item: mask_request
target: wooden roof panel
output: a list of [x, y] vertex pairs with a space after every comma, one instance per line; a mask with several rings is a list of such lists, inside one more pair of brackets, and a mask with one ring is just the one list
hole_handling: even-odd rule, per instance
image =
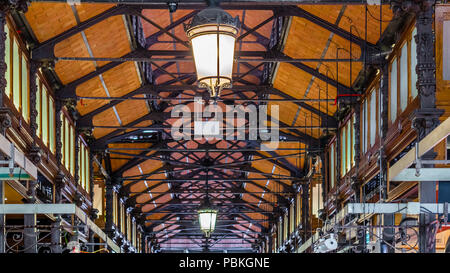
[[[55, 71], [63, 84], [66, 84], [76, 80], [89, 73], [95, 71], [95, 66], [93, 62], [89, 61], [76, 61], [60, 60], [55, 65]], [[81, 34], [76, 34], [65, 40], [55, 45], [55, 56], [60, 57], [90, 57], [88, 49], [83, 39]]]
[[[272, 117], [272, 106], [278, 106], [279, 116], [279, 121], [280, 121], [290, 126], [294, 120], [298, 107], [299, 106], [294, 103], [290, 102], [283, 102], [282, 107], [279, 102], [269, 102], [268, 112]], [[275, 96], [271, 96], [271, 98], [278, 98]], [[284, 125], [280, 125], [281, 128]]]
[[[120, 126], [120, 125], [115, 115], [114, 109], [110, 108], [106, 110], [99, 114], [94, 116], [93, 119], [93, 125], [96, 126]], [[102, 128], [94, 127], [93, 133], [94, 137], [98, 139], [99, 138], [110, 133], [115, 130], [117, 129], [113, 128]]]
[[39, 42], [43, 42], [77, 25], [77, 23], [70, 6], [66, 3], [42, 3], [32, 2], [25, 14], [25, 16], [35, 35]]
[[75, 7], [77, 11], [80, 21], [83, 22], [115, 6], [114, 4], [98, 4], [88, 3], [84, 3], [81, 5], [76, 5]]
[[140, 77], [139, 77], [136, 66], [134, 62], [125, 62], [113, 68], [102, 74], [105, 84], [111, 97], [120, 97], [140, 87], [141, 83]]
[[143, 116], [148, 113], [148, 109], [144, 100], [126, 100], [116, 105], [117, 112], [120, 118], [121, 122], [125, 125]]
[[284, 93], [288, 94], [292, 97], [299, 99], [303, 98], [308, 87], [309, 81], [311, 81], [312, 77], [311, 75], [297, 68], [293, 65], [288, 63], [280, 63], [274, 82], [274, 88], [276, 88]]
[[[77, 87], [76, 92], [77, 96], [88, 97], [105, 97], [107, 96], [104, 88], [103, 87], [99, 77], [96, 77], [83, 83]], [[77, 102], [77, 109], [81, 115], [84, 115], [91, 112], [100, 107], [108, 103], [108, 100], [98, 100], [82, 99]]]
[[[123, 16], [120, 15], [111, 17], [85, 30], [86, 37], [92, 51], [94, 57], [120, 57], [131, 51], [129, 39]], [[108, 62], [97, 62], [97, 66], [103, 66]]]
[[[144, 143], [110, 143], [109, 145], [108, 143], [108, 148], [113, 148], [115, 149], [111, 152], [117, 152], [129, 154], [138, 154], [141, 152], [138, 150], [126, 150], [128, 149], [120, 150], [115, 150], [118, 148], [146, 148], [151, 146], [151, 145]], [[125, 164], [129, 159], [133, 159], [129, 156], [125, 155], [121, 155], [112, 153], [110, 156], [113, 157], [128, 158], [126, 159], [112, 159], [111, 162], [111, 167], [113, 171], [116, 170]]]
[[293, 58], [320, 58], [323, 50], [326, 45], [330, 35], [330, 32], [303, 18], [297, 17], [293, 17], [291, 25], [289, 30], [288, 35], [284, 48], [283, 52], [287, 55]]
[[[367, 17], [367, 39], [371, 44], [376, 44], [379, 39], [380, 35], [380, 19], [382, 26], [381, 33], [385, 30], [393, 16], [392, 12], [389, 5], [385, 5], [379, 6], [380, 5], [372, 6], [367, 6], [368, 10]], [[344, 29], [363, 39], [365, 38], [365, 15], [365, 5], [347, 5], [343, 18], [339, 23], [339, 27]], [[380, 18], [380, 8], [383, 10], [381, 10], [382, 18]]]
[[338, 17], [340, 13], [343, 8], [345, 9], [349, 6], [337, 5], [299, 5], [298, 7], [306, 11], [327, 21], [333, 24], [335, 24]]

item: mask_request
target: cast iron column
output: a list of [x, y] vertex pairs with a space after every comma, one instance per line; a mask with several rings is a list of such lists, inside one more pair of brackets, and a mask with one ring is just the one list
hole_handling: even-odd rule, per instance
[[32, 146], [29, 148], [28, 155], [33, 163], [37, 165], [41, 162], [41, 151], [39, 147], [36, 143], [37, 133], [38, 128], [37, 121], [38, 112], [36, 108], [37, 90], [37, 86], [36, 82], [37, 78], [37, 74], [40, 64], [41, 63], [31, 60], [30, 63], [30, 69], [29, 73], [30, 77], [29, 83], [30, 97], [30, 104], [29, 102], [30, 110], [30, 122], [31, 136], [33, 140]]
[[311, 227], [310, 225], [310, 221], [309, 216], [310, 218], [309, 211], [309, 185], [311, 184], [307, 183], [309, 184], [303, 184], [302, 187], [302, 227], [303, 233], [302, 242], [306, 242], [308, 238], [308, 233], [309, 235]]
[[355, 168], [355, 173], [351, 178], [351, 186], [354, 192], [355, 200], [357, 203], [361, 201], [360, 198], [360, 188], [361, 182], [359, 178], [360, 148], [360, 126], [361, 116], [360, 101], [359, 101], [353, 106], [355, 118], [354, 129], [355, 138], [354, 148], [355, 156], [354, 154], [355, 165], [354, 170]]
[[[61, 134], [62, 122], [61, 117], [62, 103], [60, 99], [56, 99], [55, 104], [55, 122], [56, 126], [55, 130], [56, 144], [56, 148], [55, 155], [57, 163], [58, 168], [58, 172], [55, 177], [54, 181], [55, 203], [57, 204], [62, 202], [62, 191], [64, 187], [64, 178], [65, 176], [61, 170], [62, 168], [62, 149]], [[56, 219], [52, 225], [51, 232], [51, 247], [52, 253], [60, 253], [62, 250], [61, 245], [60, 222], [61, 222], [60, 215], [55, 215]]]
[[340, 204], [340, 197], [341, 177], [341, 170], [342, 172], [341, 163], [341, 155], [342, 157], [341, 148], [341, 141], [345, 141], [347, 140], [342, 140], [339, 128], [340, 122], [338, 122], [338, 128], [336, 132], [336, 172], [335, 195], [334, 193], [335, 198], [334, 202], [335, 204], [335, 208], [336, 212], [339, 211]]
[[[417, 13], [416, 22], [417, 34], [415, 38], [417, 45], [417, 64], [416, 69], [418, 81], [417, 84], [420, 103], [419, 109], [415, 111], [413, 118], [413, 124], [418, 134], [417, 143], [421, 140], [439, 125], [439, 117], [444, 112], [436, 109], [436, 84], [435, 71], [436, 67], [434, 55], [435, 49], [435, 36], [433, 25], [434, 1], [423, 1], [428, 3], [429, 5], [421, 7]], [[421, 214], [419, 220], [419, 251], [422, 253], [435, 252], [435, 234], [428, 229], [432, 228], [430, 224], [434, 215], [428, 214]], [[421, 203], [436, 203], [436, 181], [424, 181], [419, 183], [419, 199]], [[436, 155], [435, 151], [430, 151], [420, 158], [426, 160], [431, 160], [435, 159]], [[435, 165], [423, 165], [426, 169]]]
[[111, 178], [107, 178], [106, 181], [105, 186], [106, 194], [105, 192], [106, 204], [105, 208], [106, 212], [106, 216], [105, 231], [110, 238], [114, 238], [113, 229], [113, 186]]
[[[416, 68], [417, 78], [417, 86], [419, 102], [419, 108], [412, 113], [411, 117], [413, 126], [417, 133], [416, 143], [421, 140], [435, 128], [439, 125], [439, 118], [444, 111], [441, 109], [436, 109], [436, 80], [435, 73], [436, 69], [435, 56], [435, 33], [433, 27], [434, 1], [430, 0], [416, 1], [408, 1], [407, 5], [402, 5], [407, 0], [392, 2], [391, 5], [396, 16], [401, 16], [407, 12], [416, 14], [416, 24], [417, 34], [414, 38], [417, 45], [417, 64]], [[435, 252], [435, 237], [430, 224], [434, 215], [428, 214], [421, 214], [419, 220], [419, 251], [422, 253], [431, 252]], [[419, 199], [421, 203], [436, 203], [436, 181], [423, 181], [419, 183]], [[432, 149], [420, 158], [423, 160], [433, 160], [437, 155]], [[435, 165], [423, 164], [423, 168], [429, 168]]]
[[[6, 84], [7, 84], [5, 77], [7, 66], [5, 62], [5, 55], [6, 47], [5, 49], [6, 34], [5, 30], [6, 24], [6, 10], [2, 4], [0, 11], [0, 108], [3, 108], [3, 97], [5, 93]], [[0, 213], [0, 253], [5, 253], [5, 227], [4, 229], [5, 221], [5, 215]], [[4, 183], [0, 181], [0, 205], [4, 203]], [[3, 128], [3, 117], [0, 117], [0, 121], [1, 133], [5, 135], [5, 131]], [[10, 121], [8, 126], [10, 126]]]
[[[94, 174], [93, 161], [94, 163], [93, 155], [92, 151], [89, 148], [89, 192], [92, 205], [94, 202]], [[99, 217], [97, 215], [99, 211], [92, 206], [90, 213], [90, 218], [93, 222], [94, 221]], [[95, 244], [94, 232], [91, 230], [89, 230], [89, 242], [93, 244], [94, 242]], [[94, 251], [94, 245], [91, 245], [91, 247], [90, 252]]]
[[[381, 198], [380, 202], [385, 202], [388, 197], [388, 182], [387, 178], [388, 170], [388, 164], [384, 146], [385, 144], [384, 142], [387, 136], [388, 128], [388, 118], [389, 104], [388, 100], [389, 96], [389, 68], [388, 63], [384, 63], [381, 67], [382, 76], [380, 86], [380, 90], [382, 99], [381, 108], [381, 115], [380, 119], [381, 127], [380, 134], [381, 132], [381, 144], [379, 152], [379, 162], [378, 162], [380, 170], [380, 182]], [[390, 246], [395, 244], [394, 236], [395, 230], [392, 228], [383, 228], [383, 239], [381, 253], [395, 253], [395, 248]], [[383, 225], [387, 226], [395, 224], [395, 218], [394, 214], [383, 214]]]
[[141, 237], [141, 253], [146, 253], [146, 233], [144, 232], [142, 232], [140, 233]]
[[[4, 224], [5, 226], [5, 216], [4, 214], [0, 214], [0, 253], [5, 253], [5, 229]], [[4, 204], [4, 200], [5, 196], [4, 195], [4, 182], [0, 182], [0, 205]]]
[[[24, 253], [37, 253], [37, 239], [36, 218], [36, 214], [24, 214]], [[37, 181], [29, 181], [28, 185], [27, 198], [27, 204], [34, 204], [36, 201], [36, 191]]]
[[[10, 7], [5, 3], [0, 4], [0, 132], [5, 136], [6, 129], [11, 126], [11, 120], [9, 114], [8, 109], [3, 107], [3, 97], [5, 94], [5, 90], [7, 83], [5, 77], [7, 66], [5, 62], [5, 54], [6, 46], [5, 48], [6, 34], [5, 30], [6, 24], [6, 13]], [[5, 215], [0, 213], [0, 253], [5, 253]], [[4, 204], [4, 182], [0, 182], [0, 204]]]

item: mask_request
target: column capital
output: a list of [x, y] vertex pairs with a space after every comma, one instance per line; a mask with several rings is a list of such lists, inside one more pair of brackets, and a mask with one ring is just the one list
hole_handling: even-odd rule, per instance
[[2, 1], [0, 4], [0, 12], [10, 12], [11, 10], [15, 10], [23, 12], [27, 12], [28, 8], [29, 2], [28, 0], [2, 0]]
[[390, 5], [395, 17], [403, 16], [407, 13], [417, 13], [421, 12], [426, 11], [433, 5], [435, 1], [431, 0], [394, 0], [396, 1], [391, 1]]

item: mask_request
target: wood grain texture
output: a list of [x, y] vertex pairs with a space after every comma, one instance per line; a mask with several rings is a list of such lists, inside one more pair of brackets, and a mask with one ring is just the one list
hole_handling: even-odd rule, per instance
[[39, 42], [43, 42], [77, 25], [77, 23], [70, 6], [65, 3], [38, 3], [34, 2], [28, 7], [28, 11], [24, 14]]

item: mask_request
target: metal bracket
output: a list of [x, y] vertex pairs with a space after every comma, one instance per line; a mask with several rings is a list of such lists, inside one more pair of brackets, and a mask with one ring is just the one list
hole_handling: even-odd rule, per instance
[[13, 143], [11, 143], [10, 146], [10, 159], [8, 160], [4, 160], [0, 161], [0, 164], [7, 164], [9, 169], [9, 176], [12, 177], [14, 176], [14, 169], [15, 152], [15, 148]]
[[419, 156], [419, 144], [417, 141], [415, 144], [415, 158], [414, 162], [416, 171], [415, 176], [418, 177], [422, 174], [421, 173], [420, 171], [423, 167], [423, 164], [450, 164], [450, 160], [421, 160]]
[[444, 202], [444, 225], [447, 225], [448, 219], [449, 210], [448, 206], [448, 202]]
[[421, 159], [420, 161], [419, 154], [419, 142], [416, 142], [415, 145], [415, 162], [414, 160], [416, 172], [415, 174], [417, 178], [418, 177], [420, 176], [420, 170], [422, 166]]

